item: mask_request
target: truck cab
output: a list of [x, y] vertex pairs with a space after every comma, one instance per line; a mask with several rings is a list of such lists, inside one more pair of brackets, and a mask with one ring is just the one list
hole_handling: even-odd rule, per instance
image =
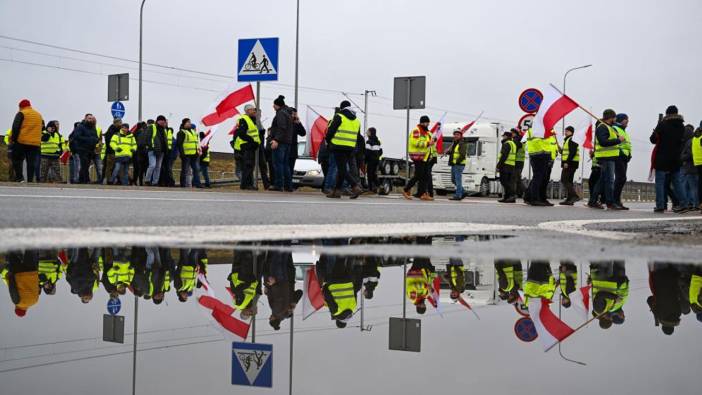
[[[464, 133], [463, 139], [468, 143], [466, 163], [463, 173], [463, 186], [466, 194], [473, 195], [487, 196], [494, 193], [500, 193], [501, 189], [495, 169], [498, 159], [501, 143], [501, 136], [505, 129], [503, 125], [499, 123], [481, 122], [474, 125]], [[444, 195], [450, 192], [455, 192], [455, 188], [451, 178], [451, 169], [449, 165], [449, 155], [440, 155], [433, 169], [432, 178], [434, 188], [438, 195]], [[442, 125], [443, 139], [443, 154], [447, 153], [453, 142], [453, 131], [462, 129], [468, 123], [449, 123]]]

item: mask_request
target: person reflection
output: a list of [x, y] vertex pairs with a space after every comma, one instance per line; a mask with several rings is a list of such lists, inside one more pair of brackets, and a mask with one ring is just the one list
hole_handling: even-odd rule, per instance
[[191, 295], [197, 284], [198, 266], [198, 255], [196, 249], [180, 249], [178, 265], [175, 272], [174, 284], [179, 302], [186, 302]]
[[19, 317], [24, 317], [29, 309], [38, 302], [40, 291], [39, 286], [38, 263], [38, 256], [35, 250], [9, 252], [6, 257], [7, 262], [4, 268], [0, 268], [3, 273], [3, 279], [7, 283], [12, 303], [15, 305], [15, 314]]
[[694, 271], [694, 266], [685, 265], [665, 262], [654, 262], [649, 265], [649, 283], [652, 295], [646, 299], [654, 318], [654, 323], [656, 327], [660, 326], [663, 333], [667, 335], [672, 335], [676, 327], [680, 325], [682, 313], [688, 314], [693, 306], [690, 296], [690, 289], [687, 284], [692, 284], [687, 282], [688, 275], [692, 281], [692, 271]]
[[147, 266], [150, 271], [150, 280], [153, 303], [157, 305], [162, 303], [166, 295], [171, 289], [171, 283], [175, 269], [175, 262], [171, 254], [170, 249], [161, 247], [157, 248], [147, 248]]
[[453, 301], [457, 301], [459, 297], [465, 289], [465, 277], [463, 260], [460, 258], [450, 258], [449, 262], [446, 266], [446, 272], [444, 276], [445, 281], [449, 284], [450, 292], [450, 299]]
[[[424, 314], [426, 311], [426, 299], [430, 296], [433, 279], [436, 277], [436, 269], [431, 263], [430, 259], [425, 257], [415, 257], [411, 266], [406, 275], [406, 289], [407, 297], [415, 306], [417, 314]], [[421, 237], [417, 237], [416, 244], [431, 244], [431, 238]]]
[[77, 294], [82, 303], [89, 303], [93, 297], [93, 290], [97, 288], [99, 277], [99, 270], [97, 258], [94, 252], [87, 248], [75, 248], [70, 250], [70, 254], [66, 272], [66, 279], [70, 286], [72, 294]]
[[269, 318], [269, 324], [275, 331], [280, 330], [280, 325], [283, 320], [292, 316], [296, 305], [301, 298], [303, 294], [302, 290], [295, 290], [295, 270], [291, 252], [279, 251], [272, 250], [267, 252], [263, 271], [263, 275], [265, 280], [264, 287], [264, 293], [266, 294], [271, 310], [271, 314]]
[[145, 247], [136, 247], [136, 246], [131, 249], [131, 260], [134, 270], [134, 276], [131, 285], [131, 289], [134, 295], [138, 297], [144, 297], [144, 299], [148, 300], [152, 297], [150, 293], [149, 274], [147, 268], [147, 253]]
[[500, 299], [506, 301], [510, 304], [515, 304], [519, 299], [519, 291], [522, 290], [523, 276], [523, 272], [521, 260], [497, 259], [494, 264], [497, 275], [498, 287], [498, 294]]
[[130, 260], [131, 254], [128, 248], [105, 248], [105, 269], [106, 275], [105, 279], [107, 284], [105, 287], [111, 298], [115, 298], [126, 293], [126, 289], [131, 285], [135, 272]]
[[552, 270], [548, 261], [535, 260], [530, 262], [527, 273], [527, 280], [524, 289], [524, 305], [528, 307], [529, 299], [534, 298], [543, 298], [550, 300], [553, 298], [557, 284], [557, 282], [553, 275]]
[[[248, 319], [257, 314], [257, 304], [261, 294], [262, 294], [260, 281], [263, 262], [263, 254], [249, 250], [234, 250], [231, 271], [228, 277], [232, 296], [234, 300], [234, 307], [241, 312], [241, 319]], [[255, 269], [254, 267], [254, 254], [256, 254], [257, 261]]]
[[698, 264], [696, 265], [691, 265], [689, 272], [689, 278], [686, 282], [688, 289], [688, 300], [692, 312], [696, 314], [696, 319], [700, 322], [702, 322], [702, 264]]
[[38, 267], [39, 285], [46, 295], [55, 295], [56, 291], [56, 285], [58, 281], [63, 276], [64, 270], [61, 263], [58, 258], [58, 251], [54, 250], [40, 250], [38, 253]]
[[559, 268], [559, 286], [561, 294], [561, 305], [565, 308], [569, 308], [571, 305], [570, 295], [577, 290], [578, 272], [576, 265], [571, 261], [561, 261]]
[[373, 299], [375, 290], [379, 283], [380, 275], [381, 277], [380, 270], [381, 258], [377, 256], [366, 256], [359, 259], [360, 267], [360, 277], [363, 290], [363, 294], [364, 298], [369, 300]]
[[628, 298], [629, 292], [629, 280], [626, 274], [624, 261], [604, 261], [602, 262], [591, 262], [590, 267], [590, 275], [588, 281], [592, 286], [592, 296], [593, 316], [598, 318], [600, 328], [604, 329], [608, 329], [614, 324], [620, 325], [624, 323], [625, 317], [623, 307]]
[[328, 307], [332, 320], [334, 320], [338, 328], [345, 328], [357, 309], [357, 293], [360, 289], [360, 283], [354, 280], [352, 273], [351, 262], [352, 258], [325, 254], [321, 254], [320, 258], [316, 266], [316, 273], [320, 283], [325, 303]]

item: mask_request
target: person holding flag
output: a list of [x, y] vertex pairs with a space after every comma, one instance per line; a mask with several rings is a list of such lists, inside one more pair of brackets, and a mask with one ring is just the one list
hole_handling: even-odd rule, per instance
[[606, 261], [604, 262], [592, 262], [590, 266], [590, 276], [588, 281], [592, 286], [592, 296], [593, 316], [598, 317], [600, 328], [607, 329], [611, 327], [613, 323], [621, 324], [624, 320], [624, 316], [623, 307], [628, 298], [629, 292], [629, 280], [626, 275], [624, 261]]
[[467, 143], [463, 138], [463, 134], [459, 128], [453, 131], [453, 141], [447, 152], [449, 156], [449, 165], [451, 168], [452, 181], [456, 188], [454, 196], [449, 199], [450, 200], [458, 201], [463, 200], [464, 196], [463, 182], [463, 172], [465, 168], [467, 153]]
[[522, 290], [523, 276], [522, 265], [520, 260], [495, 260], [494, 264], [495, 270], [497, 274], [499, 299], [507, 301], [510, 304], [515, 304], [519, 298], [519, 291]]
[[461, 258], [450, 258], [449, 262], [446, 266], [446, 272], [444, 276], [445, 280], [448, 282], [450, 289], [450, 297], [452, 301], [457, 301], [458, 299], [465, 289], [465, 282], [464, 265]]
[[410, 133], [408, 137], [409, 159], [412, 160], [414, 167], [414, 174], [405, 187], [403, 191], [403, 195], [405, 199], [412, 200], [411, 189], [418, 183], [417, 194], [421, 200], [426, 201], [434, 200], [428, 195], [428, 180], [429, 174], [428, 172], [431, 147], [434, 143], [429, 128], [430, 120], [428, 116], [424, 115], [420, 117], [419, 124]]
[[624, 138], [619, 145], [620, 154], [615, 163], [614, 199], [616, 204], [618, 204], [624, 210], [630, 210], [623, 205], [621, 198], [622, 193], [627, 180], [627, 176], [628, 164], [632, 157], [632, 147], [631, 138], [626, 129], [629, 122], [629, 118], [627, 114], [621, 113], [616, 116], [614, 125], [613, 126], [618, 136]]
[[569, 308], [571, 304], [570, 294], [576, 291], [577, 287], [577, 268], [572, 261], [561, 261], [559, 268], [559, 286], [561, 294], [561, 305], [565, 308]]
[[38, 274], [40, 290], [43, 290], [46, 295], [54, 295], [56, 292], [56, 284], [63, 276], [65, 270], [58, 258], [56, 250], [40, 250], [38, 253]]
[[527, 273], [527, 280], [524, 289], [524, 306], [528, 307], [530, 298], [542, 298], [550, 301], [553, 297], [558, 283], [552, 274], [552, 270], [548, 261], [531, 261]]
[[575, 130], [573, 126], [569, 126], [565, 128], [565, 138], [561, 155], [561, 165], [562, 169], [561, 176], [561, 182], [567, 193], [566, 198], [564, 201], [559, 202], [560, 205], [567, 205], [572, 206], [573, 204], [581, 199], [575, 190], [573, 182], [576, 170], [578, 169], [580, 160], [580, 148], [579, 144], [572, 140]]
[[417, 257], [408, 271], [406, 277], [406, 290], [408, 299], [415, 305], [417, 314], [424, 314], [426, 311], [426, 300], [431, 295], [433, 279], [436, 275], [435, 267], [431, 263], [429, 258]]
[[514, 176], [515, 188], [514, 190], [517, 197], [523, 198], [525, 192], [525, 188], [522, 179], [522, 175], [524, 167], [526, 156], [524, 145], [522, 142], [522, 134], [517, 128], [512, 128], [511, 131], [513, 136], [513, 140], [517, 147], [517, 151], [515, 161], [515, 168], [513, 178]]
[[230, 291], [234, 300], [234, 307], [241, 312], [242, 318], [247, 319], [257, 314], [257, 303], [259, 298], [262, 293], [260, 279], [261, 277], [259, 268], [254, 268], [253, 261], [253, 255], [258, 253], [254, 251], [244, 250], [239, 251], [235, 250], [231, 270], [228, 278], [230, 285]]
[[603, 192], [607, 210], [623, 210], [622, 206], [615, 202], [614, 191], [615, 163], [620, 154], [620, 143], [624, 141], [625, 137], [617, 134], [613, 126], [616, 116], [616, 112], [611, 109], [606, 109], [603, 113], [602, 122], [600, 122], [595, 131], [595, 155], [601, 170], [601, 174], [594, 192], [591, 196], [587, 206], [596, 209], [603, 209], [604, 207], [596, 202], [593, 198]]

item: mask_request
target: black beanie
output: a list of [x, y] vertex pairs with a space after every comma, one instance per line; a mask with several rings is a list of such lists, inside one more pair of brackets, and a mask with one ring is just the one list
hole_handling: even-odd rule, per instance
[[429, 123], [430, 121], [429, 117], [426, 115], [424, 115], [420, 117], [420, 122], [419, 120], [420, 125], [422, 123]]
[[604, 120], [609, 119], [615, 118], [617, 114], [616, 113], [614, 110], [610, 109], [605, 109], [607, 110], [604, 110], [602, 119]]
[[349, 101], [345, 100], [341, 102], [339, 106], [340, 109], [344, 109], [351, 106], [351, 103]]
[[156, 119], [156, 121], [166, 121], [166, 117], [162, 115], [159, 115]]
[[678, 114], [678, 108], [674, 105], [670, 105], [666, 110], [666, 115], [673, 115]]
[[284, 107], [285, 106], [285, 102], [284, 101], [285, 97], [283, 95], [279, 95], [274, 101], [274, 104], [280, 107]]
[[573, 126], [569, 126], [565, 128], [566, 131], [570, 131], [570, 132], [574, 133], [574, 131], [575, 131]]

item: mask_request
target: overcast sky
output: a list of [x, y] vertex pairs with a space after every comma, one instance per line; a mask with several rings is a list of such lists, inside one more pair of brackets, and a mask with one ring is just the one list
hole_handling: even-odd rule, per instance
[[[630, 177], [640, 181], [647, 177], [651, 147], [647, 140], [660, 112], [675, 103], [689, 122], [698, 125], [702, 116], [700, 102], [702, 58], [699, 54], [701, 1], [680, 0], [673, 3], [651, 0], [566, 2], [555, 0], [526, 2], [514, 0], [498, 1], [342, 1], [301, 0], [300, 105], [304, 120], [306, 104], [326, 116], [344, 98], [340, 91], [356, 93], [374, 89], [379, 96], [371, 101], [369, 124], [378, 127], [387, 157], [404, 155], [404, 112], [392, 110], [392, 78], [404, 75], [427, 75], [427, 111], [413, 111], [413, 124], [423, 112], [436, 120], [448, 109], [447, 121], [468, 121], [483, 109], [487, 118], [514, 125], [522, 114], [516, 103], [522, 89], [562, 83], [563, 73], [571, 67], [593, 63], [594, 67], [570, 74], [567, 93], [598, 114], [607, 106], [629, 114], [634, 146]], [[264, 117], [270, 120], [272, 99], [283, 93], [293, 105], [295, 18], [295, 1], [287, 0], [247, 2], [226, 0], [147, 0], [144, 18], [144, 62], [208, 72], [232, 78], [217, 77], [145, 66], [144, 117], [165, 114], [176, 128], [184, 116], [199, 120], [217, 98], [235, 86], [237, 39], [254, 37], [280, 37], [279, 83], [264, 83], [262, 90]], [[87, 112], [94, 112], [105, 128], [111, 118], [106, 97], [107, 74], [128, 72], [136, 79], [136, 64], [56, 49], [0, 38], [0, 69], [2, 76], [0, 124], [9, 126], [21, 98], [29, 98], [46, 119], [59, 119], [66, 135], [71, 124]], [[139, 1], [40, 0], [0, 1], [0, 35], [130, 59], [138, 59]], [[132, 80], [126, 120], [133, 124], [137, 113], [137, 82]], [[226, 130], [220, 130], [213, 144], [217, 151], [230, 151]], [[363, 97], [350, 95], [361, 106]]]

